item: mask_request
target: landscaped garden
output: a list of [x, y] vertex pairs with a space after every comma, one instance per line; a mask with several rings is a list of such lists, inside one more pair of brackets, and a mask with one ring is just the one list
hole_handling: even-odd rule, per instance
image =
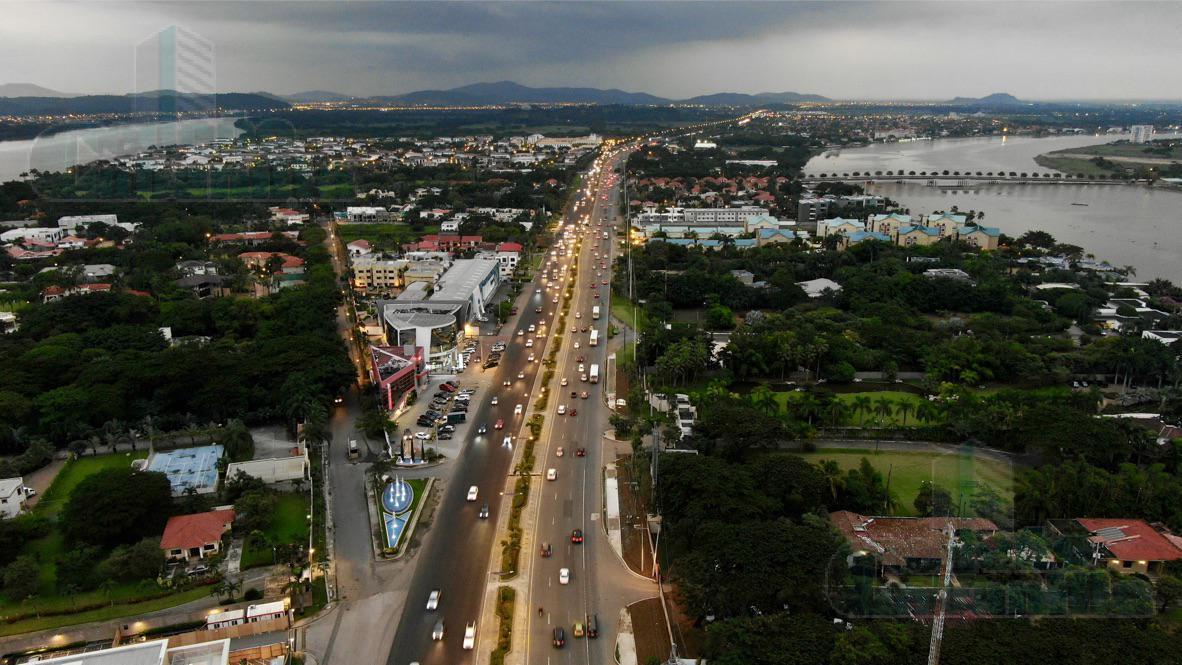
[[284, 560], [277, 554], [278, 548], [285, 548], [293, 544], [306, 545], [309, 537], [308, 498], [306, 491], [298, 493], [278, 494], [267, 526], [247, 535], [244, 541], [241, 563], [241, 570], [278, 563]]

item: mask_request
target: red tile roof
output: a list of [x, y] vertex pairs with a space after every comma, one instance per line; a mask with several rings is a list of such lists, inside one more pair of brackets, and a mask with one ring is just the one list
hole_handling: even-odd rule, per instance
[[1120, 561], [1168, 561], [1182, 559], [1182, 549], [1171, 539], [1143, 520], [1118, 518], [1081, 518], [1076, 521], [1092, 534], [1088, 541], [1102, 544]]
[[176, 516], [168, 520], [160, 545], [163, 550], [192, 548], [219, 541], [223, 533], [229, 529], [235, 518], [235, 512], [232, 508], [201, 513]]
[[497, 247], [497, 251], [506, 252], [516, 252], [520, 253], [523, 249], [522, 244], [511, 242], [502, 242]]

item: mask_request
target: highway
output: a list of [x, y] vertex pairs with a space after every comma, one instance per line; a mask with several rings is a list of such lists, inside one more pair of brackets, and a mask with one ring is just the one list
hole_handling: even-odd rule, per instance
[[[421, 557], [388, 658], [389, 665], [406, 665], [410, 663], [453, 665], [476, 662], [476, 652], [462, 648], [465, 625], [475, 621], [479, 626], [483, 593], [490, 576], [490, 554], [501, 551], [495, 540], [497, 522], [502, 505], [501, 494], [507, 489], [513, 451], [502, 443], [505, 434], [514, 436], [514, 444], [535, 397], [531, 393], [548, 344], [548, 333], [560, 305], [551, 301], [560, 292], [559, 288], [544, 289], [541, 270], [518, 298], [519, 314], [505, 325], [507, 346], [499, 367], [487, 371], [494, 372], [492, 388], [475, 395], [469, 425], [461, 430], [467, 439], [449, 481], [443, 484], [441, 504], [422, 548], [415, 556]], [[576, 213], [588, 196], [583, 189], [573, 197], [560, 226], [560, 232], [575, 223]], [[543, 333], [534, 336], [532, 349], [525, 346], [526, 335], [516, 336], [516, 331], [544, 324]], [[599, 420], [606, 421], [603, 404], [598, 398], [585, 400], [589, 414], [599, 412]], [[426, 612], [426, 600], [432, 590], [441, 591], [438, 611]], [[432, 640], [432, 630], [439, 618], [444, 621], [445, 633], [443, 640]], [[479, 499], [472, 503], [465, 499], [471, 485], [479, 487]], [[490, 510], [489, 519], [478, 519], [478, 511], [486, 499]], [[592, 421], [581, 414], [569, 421], [575, 426]], [[487, 435], [475, 433], [480, 422], [488, 425]], [[503, 420], [506, 428], [499, 432], [492, 427], [498, 419]], [[586, 503], [579, 503], [580, 514], [586, 515]], [[521, 404], [523, 413], [515, 416], [515, 406]], [[500, 398], [497, 405], [490, 404], [492, 396]], [[511, 382], [510, 388], [501, 386], [506, 379]], [[555, 489], [569, 483], [566, 477]], [[519, 372], [524, 372], [524, 379], [516, 379]], [[598, 464], [589, 457], [588, 464]]]
[[[529, 588], [529, 619], [524, 662], [536, 664], [571, 663], [613, 664], [619, 610], [629, 603], [655, 594], [655, 585], [630, 573], [611, 549], [603, 529], [602, 470], [605, 463], [614, 461], [614, 449], [604, 450], [603, 435], [608, 428], [609, 411], [605, 402], [606, 383], [588, 384], [580, 379], [595, 363], [602, 375], [606, 366], [612, 249], [616, 241], [614, 229], [620, 186], [612, 171], [623, 157], [616, 156], [592, 183], [592, 202], [581, 210], [587, 223], [581, 228], [577, 282], [556, 370], [557, 383], [566, 378], [568, 386], [557, 385], [545, 417], [552, 427], [540, 443], [538, 458], [543, 475], [550, 469], [557, 471], [557, 480], [544, 482], [541, 489], [542, 500], [530, 506], [537, 511], [533, 568]], [[590, 616], [597, 617], [598, 638], [575, 637], [573, 625], [578, 621], [586, 625]], [[563, 628], [566, 643], [560, 648], [554, 644], [554, 628]], [[562, 567], [570, 570], [569, 584], [561, 584], [558, 576]], [[549, 543], [553, 553], [550, 557], [541, 557], [540, 543]], [[589, 345], [591, 329], [598, 330], [599, 345]], [[582, 530], [583, 543], [571, 542], [574, 529]], [[593, 320], [592, 310], [600, 305], [601, 317]], [[586, 449], [585, 458], [576, 454], [579, 447]], [[559, 406], [565, 407], [566, 415], [558, 415]]]

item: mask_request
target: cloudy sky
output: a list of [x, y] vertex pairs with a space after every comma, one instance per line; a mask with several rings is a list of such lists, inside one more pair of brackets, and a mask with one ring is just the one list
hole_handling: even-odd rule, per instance
[[871, 2], [687, 3], [660, 2], [540, 3], [183, 2], [154, 3], [82, 2], [0, 2], [0, 83], [29, 82], [72, 93], [127, 92], [136, 88], [136, 46], [169, 25], [182, 26], [215, 45], [217, 88], [222, 91], [266, 90], [281, 93], [320, 89], [352, 94], [391, 94], [484, 81], [513, 80], [528, 85], [613, 87], [677, 98], [715, 92], [799, 91], [847, 99], [938, 99], [1005, 91], [1027, 99], [1182, 98], [1182, 3]]

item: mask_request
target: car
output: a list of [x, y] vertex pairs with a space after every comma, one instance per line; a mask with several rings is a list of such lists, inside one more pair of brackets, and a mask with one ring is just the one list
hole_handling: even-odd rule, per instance
[[581, 529], [574, 529], [571, 534], [570, 539], [573, 544], [582, 544], [584, 541], [584, 537], [583, 533]]
[[443, 441], [451, 440], [453, 438], [453, 434], [449, 432], [445, 432], [438, 435], [437, 439]]
[[534, 340], [532, 338], [528, 339], [527, 339], [525, 344], [526, 348], [532, 348], [534, 344]]
[[569, 414], [572, 417], [577, 416], [577, 409], [573, 408], [571, 408]]
[[600, 299], [600, 293], [598, 292], [597, 291], [594, 295], [594, 299]]
[[588, 379], [588, 378], [586, 374], [582, 374], [580, 375], [580, 379], [582, 382], [586, 382]]
[[576, 326], [572, 326], [571, 329], [571, 333], [577, 333], [578, 331], [578, 327]]
[[576, 349], [580, 348], [580, 342], [576, 340], [573, 345], [574, 348]]
[[466, 625], [463, 643], [463, 649], [468, 650], [474, 649], [475, 643], [476, 626], [474, 622], [470, 622]]
[[[585, 356], [581, 355], [577, 357], [577, 362], [581, 364], [585, 362]], [[581, 367], [580, 366], [580, 371], [582, 371]]]
[[503, 429], [504, 425], [504, 423], [503, 419], [499, 419], [495, 422], [494, 427], [494, 429], [499, 430]]
[[593, 614], [588, 618], [587, 631], [588, 638], [597, 638], [599, 633], [598, 628], [598, 624], [597, 615]]
[[534, 313], [542, 313], [543, 309], [542, 307], [536, 307], [534, 311], [536, 312]]
[[450, 433], [455, 431], [455, 425], [448, 424], [440, 428], [439, 432], [446, 433]]
[[603, 280], [602, 283], [602, 285], [608, 285], [608, 281], [607, 280]]
[[199, 576], [207, 574], [210, 570], [209, 566], [202, 564], [200, 564], [192, 568], [187, 571], [187, 574], [191, 576]]
[[432, 590], [429, 594], [426, 606], [426, 611], [433, 611], [437, 610], [440, 597], [440, 590]]
[[502, 382], [503, 387], [510, 387], [512, 382], [508, 379], [507, 379]]
[[558, 446], [556, 450], [556, 456], [559, 457], [563, 457], [564, 455], [564, 449], [562, 446]]
[[580, 357], [578, 361], [578, 371], [583, 374], [586, 370], [585, 369], [584, 361], [582, 357]]
[[535, 332], [536, 328], [535, 324], [530, 324], [528, 327], [528, 332], [532, 332], [531, 333]]
[[581, 447], [577, 449], [576, 454], [577, 457], [585, 457], [586, 455], [586, 449]]
[[552, 546], [548, 543], [544, 542], [540, 547], [540, 556], [544, 558], [548, 558], [552, 556]]
[[414, 434], [414, 438], [421, 440], [426, 440], [430, 438], [430, 435], [425, 431], [420, 431]]
[[580, 394], [580, 398], [583, 399], [588, 399], [590, 394], [586, 391], [582, 391]]
[[555, 627], [553, 630], [553, 634], [552, 643], [555, 648], [562, 649], [565, 643], [565, 638], [564, 629], [561, 627]]
[[570, 396], [572, 399], [576, 399], [578, 394], [577, 391], [571, 391]]
[[559, 583], [563, 585], [569, 584], [571, 576], [569, 568], [561, 568], [559, 572]]
[[344, 400], [343, 396], [336, 396], [334, 399], [334, 403], [337, 404], [342, 404]]
[[568, 379], [565, 377], [563, 377], [560, 382], [561, 386], [567, 386], [568, 384]]
[[480, 424], [477, 430], [477, 434], [485, 434], [487, 431], [487, 425], [485, 424]]
[[575, 622], [573, 626], [572, 633], [573, 637], [580, 638], [585, 636], [585, 630], [583, 622]]
[[467, 501], [472, 502], [476, 501], [479, 490], [477, 485], [471, 485], [467, 493]]
[[566, 411], [566, 406], [564, 405], [558, 405], [557, 410], [557, 414], [560, 415], [565, 415]]
[[489, 516], [489, 505], [487, 501], [485, 501], [480, 509], [478, 517], [481, 519], [487, 519]]
[[496, 395], [491, 398], [490, 404], [494, 406], [495, 406], [499, 403], [499, 399]]
[[548, 468], [546, 475], [546, 479], [549, 481], [553, 481], [557, 480], [557, 470], [554, 468]]
[[530, 353], [528, 356], [528, 362], [534, 362], [536, 361], [534, 353]]
[[503, 440], [503, 446], [507, 447], [511, 447], [512, 445], [512, 437], [510, 436], [505, 436]]
[[555, 296], [552, 299], [552, 303], [555, 304], [557, 304], [559, 299], [557, 298], [559, 297]]
[[432, 632], [432, 640], [439, 641], [443, 640], [444, 634], [444, 622], [441, 618], [435, 625]]
[[525, 335], [523, 330], [518, 330], [516, 334], [516, 335], [520, 337]]
[[523, 405], [519, 404], [518, 403], [515, 407], [514, 411], [514, 415], [522, 415], [523, 411]]
[[577, 319], [581, 319], [581, 312], [576, 312], [575, 317]]
[[526, 377], [523, 371], [519, 371], [517, 375], [517, 379], [522, 380]]

